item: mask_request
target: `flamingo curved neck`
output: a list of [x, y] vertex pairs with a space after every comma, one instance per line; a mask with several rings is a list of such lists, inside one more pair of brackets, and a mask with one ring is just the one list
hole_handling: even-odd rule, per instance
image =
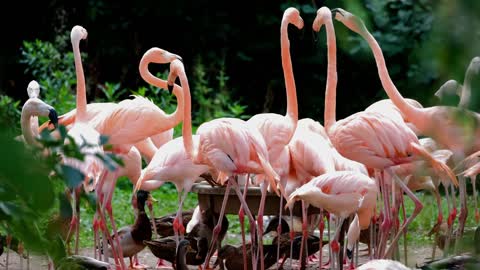
[[419, 118], [422, 112], [421, 110], [409, 104], [403, 97], [394, 84], [389, 75], [383, 55], [382, 51], [379, 45], [375, 39], [365, 27], [363, 27], [363, 31], [359, 32], [359, 33], [367, 42], [373, 53], [376, 63], [381, 83], [385, 91], [394, 104], [398, 109], [420, 129], [419, 122]]
[[33, 118], [31, 113], [29, 112], [28, 107], [28, 103], [26, 107], [24, 104], [21, 115], [21, 124], [22, 134], [23, 136], [25, 141], [30, 145], [37, 145], [37, 143], [35, 139], [35, 134], [32, 130], [31, 119]]
[[465, 74], [464, 81], [461, 94], [459, 103], [459, 107], [466, 108], [468, 108], [470, 104], [471, 94], [471, 81], [474, 76], [474, 71], [473, 73], [472, 65], [470, 64]]
[[77, 79], [76, 100], [76, 121], [84, 121], [86, 117], [86, 106], [87, 108], [86, 91], [85, 80], [80, 51], [79, 45], [80, 43], [80, 39], [78, 40], [72, 40], [72, 44], [74, 55], [75, 70]]
[[[183, 113], [182, 109], [184, 106], [184, 102], [183, 89], [176, 85], [174, 85], [173, 93], [177, 99], [177, 106], [174, 112], [170, 114], [166, 114], [164, 119], [162, 119], [162, 123], [160, 123], [162, 127], [169, 126], [167, 129], [163, 128], [162, 132], [166, 130], [175, 126], [181, 122], [183, 117]], [[166, 89], [168, 88], [167, 81], [161, 79], [152, 75], [148, 69], [148, 64], [153, 62], [149, 60], [149, 57], [145, 57], [141, 59], [139, 71], [142, 78], [148, 83], [159, 88]]]
[[287, 106], [286, 117], [290, 119], [295, 129], [298, 121], [298, 107], [296, 89], [290, 52], [290, 42], [288, 36], [288, 30], [289, 20], [282, 20], [281, 29], [281, 52], [282, 66], [284, 75], [286, 90], [287, 102]]
[[184, 71], [179, 74], [180, 81], [183, 91], [185, 101], [183, 105], [183, 118], [182, 133], [184, 146], [188, 157], [193, 161], [195, 161], [197, 157], [194, 151], [193, 140], [192, 130], [191, 113], [191, 99], [189, 87], [188, 80]]
[[336, 97], [337, 77], [336, 54], [336, 41], [335, 32], [332, 20], [328, 20], [326, 24], [325, 23], [327, 38], [328, 62], [327, 69], [326, 90], [325, 95], [324, 122], [325, 128], [328, 134], [330, 129], [336, 122]]

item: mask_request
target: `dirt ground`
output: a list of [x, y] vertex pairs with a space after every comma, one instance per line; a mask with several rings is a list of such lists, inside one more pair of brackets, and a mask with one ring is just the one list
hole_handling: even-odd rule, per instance
[[[48, 263], [46, 258], [38, 256], [31, 256], [29, 268], [27, 268], [27, 263], [25, 259], [21, 262], [19, 255], [13, 252], [10, 252], [8, 269], [16, 270], [19, 269], [23, 270], [26, 269], [48, 269]], [[416, 269], [416, 265], [421, 265], [426, 260], [430, 259], [432, 251], [432, 247], [416, 247], [412, 245], [408, 250], [408, 266], [413, 269]], [[150, 266], [145, 269], [155, 269], [157, 259], [150, 251], [148, 247], [138, 254], [140, 263]], [[366, 245], [360, 244], [359, 248], [360, 252], [359, 261], [359, 265], [365, 263], [368, 259], [366, 252], [361, 250], [366, 249]], [[79, 254], [83, 255], [93, 257], [93, 249], [82, 249]], [[5, 269], [6, 261], [6, 254], [4, 253], [0, 258], [0, 268]], [[318, 269], [318, 262], [310, 262], [307, 269]], [[324, 247], [323, 254], [323, 261], [324, 263], [328, 261], [327, 254], [328, 254], [327, 247]], [[299, 269], [298, 261], [292, 261], [292, 269]], [[290, 269], [290, 261], [287, 259], [284, 269]], [[437, 249], [436, 256], [438, 258], [442, 256], [441, 251]], [[128, 258], [124, 260], [127, 266], [129, 262]], [[195, 266], [191, 266], [190, 269], [199, 269]], [[212, 257], [212, 263], [215, 261], [216, 257]], [[163, 268], [164, 269], [174, 269], [170, 267]], [[270, 269], [275, 269], [275, 267], [271, 267]], [[113, 263], [113, 259], [109, 262]]]

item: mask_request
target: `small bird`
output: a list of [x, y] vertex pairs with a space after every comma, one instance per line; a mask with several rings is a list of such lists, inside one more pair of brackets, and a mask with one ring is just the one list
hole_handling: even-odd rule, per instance
[[79, 255], [73, 255], [64, 258], [59, 262], [56, 268], [58, 270], [108, 270], [113, 269], [109, 263], [103, 262], [90, 257], [83, 256]]
[[[221, 260], [224, 260], [224, 264], [227, 270], [243, 270], [244, 268], [243, 255], [242, 246], [236, 247], [228, 244], [223, 246], [219, 249], [217, 259], [214, 264], [214, 267], [218, 266]], [[267, 269], [273, 265], [276, 261], [276, 245], [270, 244], [264, 244], [263, 247], [265, 254], [263, 261], [264, 261], [264, 268]], [[252, 262], [251, 251], [252, 245], [250, 243], [245, 244], [246, 248], [247, 258], [247, 269], [252, 269]], [[260, 262], [257, 263], [257, 269], [261, 268], [260, 267]]]
[[[150, 221], [145, 211], [145, 204], [147, 200], [151, 199], [150, 193], [148, 191], [140, 190], [137, 193], [137, 201], [138, 213], [134, 224], [120, 228], [118, 231], [119, 242], [123, 253], [123, 257], [129, 257], [130, 261], [130, 268], [146, 267], [142, 265], [138, 265], [134, 266], [132, 261], [132, 257], [145, 248], [144, 240], [150, 240], [152, 236], [152, 230]], [[107, 251], [108, 256], [112, 258], [112, 251], [110, 246]], [[112, 235], [112, 240], [116, 243], [115, 235]], [[102, 251], [103, 254], [103, 248]]]
[[179, 242], [178, 252], [176, 252], [177, 248], [175, 238], [171, 236], [155, 240], [144, 241], [144, 244], [148, 246], [154, 256], [162, 260], [170, 261], [174, 269], [185, 269], [186, 265], [201, 265], [205, 260], [208, 250], [208, 243], [207, 239], [202, 237], [196, 238], [186, 235], [184, 239]]
[[469, 254], [464, 254], [460, 255], [457, 255], [432, 261], [429, 261], [417, 268], [424, 270], [439, 270], [446, 269], [444, 270], [451, 269], [480, 269], [480, 260], [477, 256]]
[[[154, 221], [158, 235], [162, 237], [173, 236], [174, 234], [173, 226], [174, 220], [177, 214], [176, 212], [174, 213], [170, 213], [158, 218], [154, 218]], [[194, 212], [194, 208], [190, 210], [182, 211], [182, 216], [183, 226], [186, 227], [189, 222], [192, 218]], [[153, 230], [153, 225], [152, 228]]]

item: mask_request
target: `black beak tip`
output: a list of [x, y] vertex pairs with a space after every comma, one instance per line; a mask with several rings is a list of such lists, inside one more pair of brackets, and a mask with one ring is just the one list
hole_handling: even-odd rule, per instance
[[58, 115], [55, 109], [54, 110], [53, 108], [49, 110], [49, 114], [48, 116], [50, 120], [50, 123], [52, 123], [56, 129], [58, 126]]
[[183, 58], [177, 55], [177, 59], [181, 61], [183, 64]]
[[351, 261], [353, 253], [352, 250], [351, 250], [347, 248], [347, 253], [346, 251], [348, 259], [350, 259]]
[[172, 93], [174, 88], [174, 85], [167, 84], [167, 87], [170, 93]]

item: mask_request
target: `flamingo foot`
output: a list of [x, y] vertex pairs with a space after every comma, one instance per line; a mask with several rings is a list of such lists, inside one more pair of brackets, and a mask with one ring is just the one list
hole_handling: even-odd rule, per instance
[[163, 259], [158, 259], [157, 264], [156, 263], [155, 269], [159, 269], [168, 267], [169, 268], [172, 266], [166, 263], [165, 262]]
[[453, 224], [456, 218], [457, 211], [456, 208], [453, 208], [452, 212], [449, 215], [447, 222], [449, 228], [451, 228], [451, 227]]
[[340, 249], [339, 242], [337, 240], [333, 240], [331, 244], [332, 252], [338, 253]]

